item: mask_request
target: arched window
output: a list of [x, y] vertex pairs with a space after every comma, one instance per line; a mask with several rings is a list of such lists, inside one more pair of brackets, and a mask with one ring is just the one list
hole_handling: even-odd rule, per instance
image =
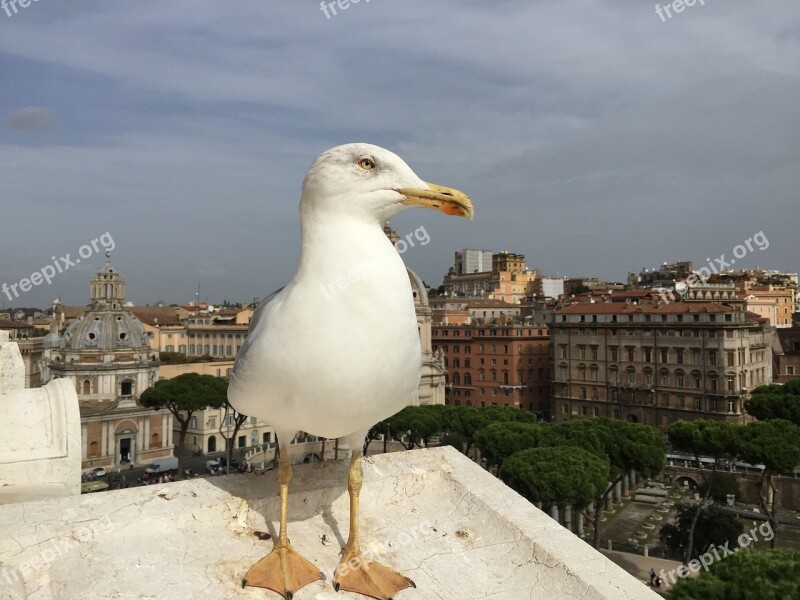
[[88, 379], [83, 381], [82, 386], [82, 392], [80, 392], [84, 395], [90, 395], [91, 393], [91, 383]]
[[161, 446], [161, 439], [159, 433], [153, 433], [151, 436], [151, 448], [157, 448]]
[[464, 384], [467, 385], [471, 385], [472, 383], [471, 379], [471, 375], [468, 373], [466, 373], [464, 377]]
[[213, 435], [209, 437], [208, 442], [208, 452], [211, 453], [216, 452], [216, 437]]
[[89, 444], [88, 456], [99, 456], [99, 446], [98, 442], [94, 441]]

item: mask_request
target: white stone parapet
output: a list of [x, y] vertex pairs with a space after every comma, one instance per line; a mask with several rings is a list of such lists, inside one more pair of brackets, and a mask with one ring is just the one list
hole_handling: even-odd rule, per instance
[[72, 384], [66, 379], [55, 380], [40, 388], [24, 389], [24, 365], [16, 343], [8, 341], [7, 332], [0, 332], [0, 504], [29, 501], [47, 497], [76, 495], [80, 494], [81, 452], [81, 427], [77, 394]]
[[[274, 470], [264, 475], [253, 474], [191, 479], [180, 482], [0, 507], [0, 599], [74, 600], [87, 598], [222, 599], [260, 599], [276, 596], [261, 589], [241, 587], [242, 578], [251, 565], [272, 549], [273, 540], [261, 541], [254, 533], [262, 530], [275, 536], [280, 504]], [[397, 593], [397, 600], [473, 600], [490, 597], [504, 600], [557, 599], [657, 600], [659, 596], [453, 448], [438, 448], [374, 456], [364, 460], [364, 485], [361, 498], [361, 546], [377, 559], [412, 578], [418, 587]], [[295, 600], [346, 600], [354, 595], [334, 592], [330, 580], [348, 531], [347, 459], [297, 466], [290, 487], [288, 532], [293, 546], [326, 573], [329, 581], [312, 583], [295, 594]]]

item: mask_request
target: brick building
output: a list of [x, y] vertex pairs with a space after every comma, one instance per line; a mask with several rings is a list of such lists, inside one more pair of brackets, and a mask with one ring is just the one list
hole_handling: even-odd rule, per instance
[[519, 407], [546, 416], [548, 407], [549, 381], [549, 343], [548, 328], [544, 325], [527, 325], [499, 322], [494, 324], [448, 325], [434, 325], [432, 331], [433, 349], [443, 353], [447, 373], [445, 404], [481, 406], [502, 405]]

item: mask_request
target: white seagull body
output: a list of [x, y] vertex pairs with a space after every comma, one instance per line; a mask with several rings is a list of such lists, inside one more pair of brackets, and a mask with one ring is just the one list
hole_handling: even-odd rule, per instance
[[300, 266], [294, 280], [268, 302], [261, 305], [255, 314], [248, 339], [237, 358], [229, 390], [232, 404], [243, 414], [257, 417], [275, 426], [279, 433], [292, 435], [299, 430], [326, 438], [337, 438], [365, 432], [377, 422], [399, 411], [413, 400], [419, 382], [421, 363], [415, 311], [408, 275], [402, 259], [378, 223], [365, 223], [343, 216], [339, 221], [313, 227], [313, 243], [306, 243], [304, 222], [304, 242]]
[[[273, 553], [258, 562], [245, 577], [245, 584], [273, 589], [288, 599], [301, 586], [320, 577], [317, 569], [291, 549], [286, 532], [286, 507], [291, 470], [286, 446], [298, 430], [326, 438], [345, 438], [353, 451], [348, 487], [351, 495], [351, 532], [342, 562], [362, 560], [357, 533], [358, 494], [361, 486], [361, 446], [370, 427], [410, 404], [416, 395], [421, 373], [420, 341], [410, 281], [403, 260], [383, 231], [383, 224], [400, 211], [413, 205], [437, 209], [448, 214], [472, 217], [472, 204], [463, 193], [422, 181], [397, 155], [370, 144], [348, 144], [323, 152], [312, 165], [304, 181], [301, 202], [301, 258], [296, 275], [287, 286], [260, 304], [253, 317], [247, 340], [238, 353], [228, 388], [229, 401], [240, 413], [264, 420], [275, 427], [281, 452], [278, 475], [281, 486], [281, 532]], [[335, 586], [385, 599], [414, 582], [378, 563], [370, 563], [370, 571], [337, 575]]]

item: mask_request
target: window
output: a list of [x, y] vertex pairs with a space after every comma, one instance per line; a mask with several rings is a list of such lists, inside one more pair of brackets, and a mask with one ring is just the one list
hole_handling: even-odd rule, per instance
[[680, 348], [679, 348], [675, 350], [676, 354], [676, 362], [681, 365], [684, 364], [684, 350]]
[[708, 364], [712, 366], [716, 366], [717, 364], [717, 352], [714, 350], [709, 350], [708, 353]]
[[652, 348], [646, 347], [647, 348], [643, 348], [644, 356], [644, 362], [648, 363], [652, 362]]
[[668, 349], [666, 348], [661, 348], [660, 351], [660, 362], [663, 363], [668, 363], [669, 361]]
[[597, 360], [598, 356], [598, 346], [592, 346], [590, 347], [591, 353], [591, 359], [593, 360]]
[[626, 347], [626, 349], [627, 361], [632, 362], [634, 362], [635, 358], [635, 348], [633, 347]]
[[676, 374], [676, 383], [677, 387], [685, 387], [685, 376], [683, 372], [684, 371], [677, 371]]
[[124, 397], [131, 396], [133, 393], [133, 382], [129, 380], [126, 380], [121, 383], [121, 388], [120, 395]]
[[246, 442], [246, 435], [242, 435], [238, 437], [238, 448], [242, 448], [246, 447], [247, 443]]
[[612, 346], [611, 348], [610, 346], [611, 361], [617, 361], [618, 359], [618, 347], [614, 346]]

